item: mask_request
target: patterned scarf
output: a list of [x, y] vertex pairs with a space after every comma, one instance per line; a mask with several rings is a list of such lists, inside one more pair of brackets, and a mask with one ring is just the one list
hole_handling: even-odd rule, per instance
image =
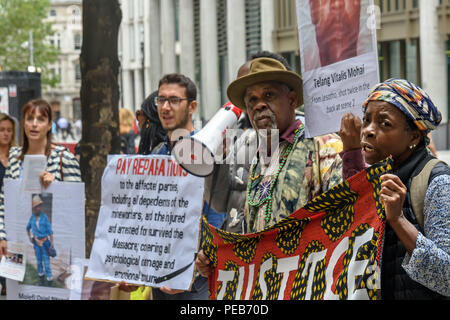
[[415, 84], [403, 79], [390, 79], [377, 85], [373, 88], [368, 98], [363, 104], [363, 109], [364, 111], [370, 101], [384, 101], [390, 103], [401, 110], [408, 118], [412, 120], [419, 130], [427, 133], [431, 130], [433, 130], [438, 126], [442, 119], [441, 113], [433, 103], [428, 94]]

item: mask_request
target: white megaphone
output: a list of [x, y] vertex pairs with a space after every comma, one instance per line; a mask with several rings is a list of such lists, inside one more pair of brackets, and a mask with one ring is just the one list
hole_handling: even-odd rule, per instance
[[238, 120], [243, 111], [229, 102], [222, 107], [206, 125], [202, 130], [192, 136], [186, 136], [182, 137], [178, 140], [173, 148], [172, 153], [179, 164], [188, 172], [196, 176], [205, 177], [209, 175], [213, 172], [215, 155], [219, 146], [221, 146], [227, 129], [231, 128]]

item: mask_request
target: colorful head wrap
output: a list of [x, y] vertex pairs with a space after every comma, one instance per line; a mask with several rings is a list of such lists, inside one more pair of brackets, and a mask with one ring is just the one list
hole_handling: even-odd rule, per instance
[[377, 85], [373, 88], [368, 98], [363, 104], [363, 109], [364, 111], [370, 101], [384, 101], [390, 103], [400, 109], [408, 118], [412, 120], [419, 130], [427, 132], [434, 129], [438, 126], [442, 119], [441, 113], [433, 103], [427, 93], [422, 89], [409, 81], [402, 79], [390, 79]]

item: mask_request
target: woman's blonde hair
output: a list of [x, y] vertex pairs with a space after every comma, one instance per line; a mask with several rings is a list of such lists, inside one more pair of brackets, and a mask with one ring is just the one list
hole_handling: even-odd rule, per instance
[[125, 134], [129, 132], [133, 128], [134, 114], [130, 109], [122, 108], [119, 111], [120, 135], [121, 134]]
[[12, 124], [13, 132], [11, 141], [9, 147], [16, 146], [16, 123], [14, 119], [10, 116], [9, 115], [4, 113], [0, 113], [0, 122], [3, 121], [10, 121]]

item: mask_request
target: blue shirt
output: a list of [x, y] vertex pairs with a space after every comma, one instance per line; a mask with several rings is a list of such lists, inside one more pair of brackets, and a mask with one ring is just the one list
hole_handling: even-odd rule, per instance
[[[203, 215], [207, 217], [208, 223], [218, 228], [220, 227], [222, 223], [225, 218], [225, 213], [216, 212], [210, 207], [206, 201], [205, 201], [203, 205], [203, 209], [202, 211]], [[151, 154], [158, 155], [171, 155], [172, 149], [169, 140], [168, 135], [166, 135], [165, 140], [158, 145], [152, 150]], [[190, 136], [192, 136], [199, 131], [195, 130], [190, 133]]]
[[[166, 134], [164, 141], [159, 144], [152, 150], [151, 154], [158, 155], [171, 155], [172, 149], [172, 147], [171, 147], [168, 135]], [[196, 133], [198, 132], [198, 131], [194, 129], [189, 135], [192, 136]]]
[[53, 234], [50, 223], [46, 214], [45, 214], [41, 212], [39, 216], [39, 227], [36, 222], [37, 222], [36, 215], [33, 213], [29, 220], [29, 221], [26, 227], [27, 233], [31, 229], [34, 236], [40, 239]]

